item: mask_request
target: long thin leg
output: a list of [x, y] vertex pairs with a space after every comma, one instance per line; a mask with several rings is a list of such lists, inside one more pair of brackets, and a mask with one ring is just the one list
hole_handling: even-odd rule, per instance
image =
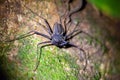
[[[79, 4], [75, 9], [71, 10], [67, 13], [67, 15], [64, 20], [64, 26], [66, 27], [71, 21], [71, 16], [75, 13], [82, 9], [83, 5], [83, 0], [80, 0], [79, 3]], [[68, 0], [67, 3], [67, 8], [70, 9], [70, 1], [72, 0]], [[67, 18], [68, 20], [66, 23]]]
[[[52, 44], [50, 44], [51, 41], [45, 41], [45, 42], [42, 42], [37, 44], [37, 63], [36, 63], [36, 66], [34, 70], [35, 72], [37, 70], [38, 67], [40, 62], [41, 54], [42, 54], [42, 48], [46, 47], [46, 46], [51, 46]], [[39, 49], [38, 49], [41, 44], [46, 44], [40, 47], [40, 52], [39, 52]], [[49, 44], [48, 44], [49, 43]]]
[[[29, 19], [33, 20], [35, 22], [39, 25], [41, 26], [51, 35], [49, 32], [50, 31], [46, 28], [47, 27], [36, 20], [34, 20], [34, 19], [29, 17]], [[27, 15], [23, 13], [21, 14], [24, 15], [26, 18], [27, 16]]]
[[[80, 0], [79, 3], [79, 5], [74, 9], [69, 11], [67, 15], [66, 19], [68, 18], [68, 21], [64, 23], [66, 24], [64, 25], [68, 25], [71, 21], [71, 16], [75, 13], [81, 10], [83, 6], [83, 0]], [[70, 9], [70, 5], [69, 5], [71, 0], [68, 0], [67, 3], [67, 8]], [[65, 21], [66, 21], [66, 20], [65, 20]]]
[[79, 0], [78, 6], [74, 9], [69, 12], [68, 16], [71, 17], [71, 15], [77, 12], [82, 9], [83, 5], [83, 0]]
[[80, 30], [76, 30], [70, 33], [66, 36], [66, 40], [72, 39], [74, 37], [80, 33], [84, 32]]
[[[73, 30], [73, 31], [66, 35], [68, 36], [66, 36], [67, 40], [68, 40], [72, 38], [78, 34], [81, 33], [85, 33], [80, 29], [75, 29], [79, 26], [78, 25], [80, 26], [82, 24], [79, 25], [79, 22], [78, 22]], [[82, 23], [84, 19], [82, 19], [81, 24]]]
[[27, 33], [20, 36], [19, 37], [12, 40], [8, 40], [4, 42], [10, 42], [21, 39], [34, 35], [34, 34], [42, 36], [50, 40], [51, 38], [48, 36], [39, 32], [35, 31], [31, 31]]
[[66, 33], [67, 35], [69, 31], [70, 33], [70, 28], [72, 24], [71, 22], [67, 27], [69, 27], [67, 29], [67, 33]]
[[23, 6], [26, 8], [36, 15], [40, 18], [43, 19], [48, 29], [48, 32], [51, 36], [53, 32], [47, 20], [45, 19], [44, 18], [33, 11], [25, 5]]
[[[64, 34], [63, 32], [64, 36], [67, 32], [67, 29], [65, 24], [66, 20], [66, 17], [65, 17], [67, 14], [66, 15], [68, 8], [69, 5], [68, 4], [70, 0], [65, 1], [63, 0], [59, 0], [62, 2], [60, 3], [64, 3], [61, 5], [65, 7], [65, 11], [62, 13], [63, 14], [59, 16], [59, 20], [60, 24], [62, 24], [64, 28]], [[58, 9], [57, 1], [55, 0], [54, 1], [55, 5], [56, 3], [57, 10], [58, 12], [59, 7]], [[66, 5], [62, 5], [65, 3], [66, 3]], [[66, 10], [66, 8], [67, 8], [67, 9]], [[63, 20], [62, 21], [62, 19], [63, 19]]]
[[66, 36], [67, 40], [72, 39], [72, 38], [80, 33], [82, 33], [88, 36], [93, 39], [98, 40], [94, 38], [94, 37], [87, 33], [79, 29], [80, 30], [76, 30], [72, 32]]
[[69, 27], [68, 25], [68, 28], [67, 32], [68, 30], [67, 35], [71, 35], [75, 32], [79, 30], [77, 29], [76, 31], [76, 27], [77, 28], [79, 23], [76, 24], [72, 32], [70, 29], [72, 23], [70, 23]]
[[85, 56], [85, 65], [83, 69], [84, 71], [86, 69], [87, 65], [87, 61], [86, 52], [81, 48], [80, 48], [77, 46], [71, 43], [68, 44], [72, 47], [74, 47], [78, 49], [84, 53], [83, 55]]
[[[67, 13], [69, 12], [70, 8], [70, 0], [67, 0], [66, 3], [66, 5], [67, 9], [65, 13]], [[67, 35], [67, 23], [66, 25], [67, 15], [69, 14], [66, 14], [64, 21], [64, 24], [66, 33]], [[68, 9], [68, 12], [67, 11]]]
[[[98, 42], [105, 47], [105, 44], [96, 38], [87, 33], [81, 30], [77, 30], [66, 36], [66, 40], [69, 40], [71, 39], [80, 33], [81, 33], [86, 35], [89, 36], [92, 39]], [[76, 32], [76, 33], [75, 33]], [[75, 33], [75, 34], [74, 33]]]

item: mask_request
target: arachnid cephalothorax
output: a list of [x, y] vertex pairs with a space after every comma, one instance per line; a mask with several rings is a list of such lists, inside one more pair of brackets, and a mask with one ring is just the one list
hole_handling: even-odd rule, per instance
[[[39, 45], [43, 44], [45, 45], [40, 46], [40, 53], [38, 57], [38, 60], [35, 70], [37, 69], [39, 64], [42, 51], [42, 48], [48, 46], [54, 45], [60, 48], [65, 48], [74, 47], [78, 49], [84, 53], [86, 55], [85, 51], [81, 48], [80, 48], [74, 44], [68, 41], [70, 40], [75, 36], [78, 34], [84, 32], [79, 29], [77, 29], [75, 28], [79, 25], [76, 25], [76, 26], [73, 30], [72, 32], [68, 32], [68, 28], [67, 27], [68, 23], [70, 23], [70, 18], [72, 14], [80, 10], [82, 6], [81, 5], [75, 9], [68, 12], [66, 16], [64, 18], [64, 22], [61, 22], [61, 16], [60, 18], [60, 22], [56, 22], [53, 27], [53, 29], [51, 28], [47, 20], [45, 19], [44, 18], [33, 11], [25, 5], [23, 6], [26, 8], [34, 14], [37, 15], [40, 19], [44, 19], [42, 20], [44, 21], [46, 26], [44, 26], [39, 22], [37, 23], [41, 24], [39, 25], [45, 27], [46, 30], [49, 35], [44, 34], [40, 32], [34, 30], [22, 35], [20, 36], [22, 37], [19, 37], [13, 40], [9, 40], [12, 41], [17, 40], [30, 36], [35, 34], [40, 36], [44, 36], [43, 37], [48, 39], [48, 41], [38, 43], [37, 46], [37, 50], [39, 47]], [[69, 19], [69, 21], [65, 20], [68, 19]], [[68, 1], [69, 3], [69, 0]], [[38, 51], [37, 52], [38, 54]]]

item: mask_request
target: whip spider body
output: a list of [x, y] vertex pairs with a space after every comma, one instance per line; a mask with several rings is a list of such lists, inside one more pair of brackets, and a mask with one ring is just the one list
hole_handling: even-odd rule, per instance
[[[60, 22], [56, 22], [53, 27], [53, 29], [51, 28], [47, 20], [40, 16], [36, 13], [26, 6], [24, 4], [24, 6], [34, 14], [36, 14], [41, 20], [42, 18], [45, 23], [46, 27], [44, 26], [46, 30], [49, 35], [44, 34], [34, 30], [22, 35], [20, 35], [22, 36], [15, 39], [16, 40], [17, 40], [30, 36], [35, 34], [40, 36], [44, 36], [43, 37], [48, 39], [48, 41], [38, 43], [37, 46], [37, 54], [39, 54], [39, 56], [37, 56], [38, 62], [37, 60], [37, 64], [34, 70], [35, 71], [36, 71], [39, 65], [42, 51], [42, 47], [43, 49], [44, 47], [54, 45], [60, 48], [67, 48], [74, 47], [78, 49], [84, 53], [84, 55], [86, 55], [85, 51], [81, 48], [80, 48], [76, 45], [68, 41], [70, 40], [75, 36], [78, 34], [84, 32], [79, 29], [76, 30], [77, 25], [78, 26], [77, 24], [74, 30], [73, 28], [73, 31], [69, 33], [68, 32], [67, 24], [69, 24], [70, 20], [70, 16], [74, 13], [80, 10], [81, 9], [81, 5], [77, 8], [72, 11], [68, 12], [67, 16], [65, 17], [64, 21], [62, 24], [61, 19], [60, 17]], [[66, 19], [68, 16], [69, 20], [68, 22], [66, 22]], [[43, 26], [40, 22], [39, 24], [42, 26]], [[38, 52], [38, 50], [39, 48], [40, 50], [40, 52]], [[10, 40], [13, 41], [14, 41], [14, 40]], [[43, 45], [41, 46], [39, 45]], [[40, 46], [40, 48], [38, 47]]]

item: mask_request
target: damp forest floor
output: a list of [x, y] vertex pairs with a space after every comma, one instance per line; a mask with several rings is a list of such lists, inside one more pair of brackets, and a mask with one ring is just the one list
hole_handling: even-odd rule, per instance
[[[0, 80], [114, 80], [118, 80], [120, 71], [120, 61], [118, 60], [120, 55], [119, 52], [120, 48], [119, 47], [119, 41], [120, 39], [118, 31], [118, 26], [115, 24], [119, 24], [119, 21], [111, 19], [106, 16], [102, 15], [102, 17], [99, 13], [91, 4], [87, 3], [85, 8], [81, 11], [76, 13], [72, 16], [71, 26], [69, 32], [73, 30], [75, 25], [79, 22], [80, 23], [77, 28], [78, 28], [92, 36], [90, 36], [83, 34], [79, 34], [71, 40], [72, 43], [78, 46], [84, 50], [86, 54], [86, 59], [82, 51], [77, 50], [76, 48], [62, 49], [58, 48], [55, 46], [48, 46], [42, 49], [41, 57], [40, 59], [40, 63], [37, 70], [33, 71], [35, 68], [38, 61], [39, 51], [37, 55], [37, 45], [38, 43], [46, 41], [47, 40], [43, 37], [35, 35], [27, 37], [22, 39], [16, 40], [9, 42], [9, 40], [11, 40], [21, 36], [21, 35], [26, 33], [32, 30], [37, 30], [37, 31], [48, 35], [46, 31], [43, 27], [41, 27], [39, 23], [45, 24], [37, 15], [33, 13], [28, 9], [23, 6], [24, 3], [28, 8], [29, 8], [46, 19], [47, 19], [52, 29], [55, 22], [59, 21], [59, 15], [62, 15], [64, 11], [65, 13], [64, 3], [61, 3], [60, 0], [54, 2], [54, 0], [40, 0], [42, 1], [34, 0], [35, 1], [29, 0], [25, 0], [19, 1], [21, 0], [13, 0], [7, 1], [2, 0], [0, 4], [0, 11], [1, 16], [0, 25]], [[72, 9], [75, 7], [79, 0], [75, 0], [75, 2], [71, 3]], [[87, 65], [85, 70], [83, 70], [86, 61], [87, 59]]]

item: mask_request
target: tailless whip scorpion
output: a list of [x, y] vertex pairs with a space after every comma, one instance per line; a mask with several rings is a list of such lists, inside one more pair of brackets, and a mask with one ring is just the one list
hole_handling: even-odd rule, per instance
[[[37, 54], [40, 56], [37, 56], [37, 61], [36, 66], [34, 70], [35, 71], [36, 71], [39, 65], [42, 52], [42, 48], [45, 48], [43, 47], [54, 45], [60, 48], [65, 48], [76, 47], [74, 48], [78, 49], [84, 53], [84, 55], [86, 55], [85, 51], [81, 48], [78, 46], [74, 44], [69, 41], [70, 40], [75, 36], [80, 33], [85, 33], [79, 29], [73, 29], [73, 31], [68, 33], [68, 30], [67, 25], [70, 23], [71, 19], [71, 15], [79, 11], [80, 11], [83, 6], [82, 3], [83, 5], [83, 0], [80, 0], [80, 4], [78, 4], [78, 7], [74, 8], [76, 9], [71, 10], [66, 14], [68, 15], [64, 17], [64, 22], [61, 22], [61, 16], [60, 18], [60, 22], [55, 22], [54, 27], [53, 25], [53, 29], [52, 29], [47, 20], [33, 11], [25, 5], [23, 6], [30, 11], [44, 21], [46, 26], [44, 26], [46, 30], [49, 35], [44, 34], [40, 32], [33, 30], [25, 34], [21, 35], [21, 36], [16, 38], [12, 40], [9, 41], [13, 41], [21, 39], [35, 34], [43, 37], [48, 39], [48, 41], [38, 43], [37, 46]], [[67, 0], [67, 4], [69, 5], [70, 1], [71, 0]], [[42, 26], [43, 26], [39, 21], [38, 23]], [[38, 52], [38, 49], [40, 49], [40, 52]], [[69, 21], [65, 20], [68, 19], [69, 19]], [[77, 24], [76, 28], [78, 26]], [[41, 45], [43, 46], [40, 46]], [[87, 62], [86, 63], [87, 65]], [[86, 65], [85, 66], [86, 68]]]

